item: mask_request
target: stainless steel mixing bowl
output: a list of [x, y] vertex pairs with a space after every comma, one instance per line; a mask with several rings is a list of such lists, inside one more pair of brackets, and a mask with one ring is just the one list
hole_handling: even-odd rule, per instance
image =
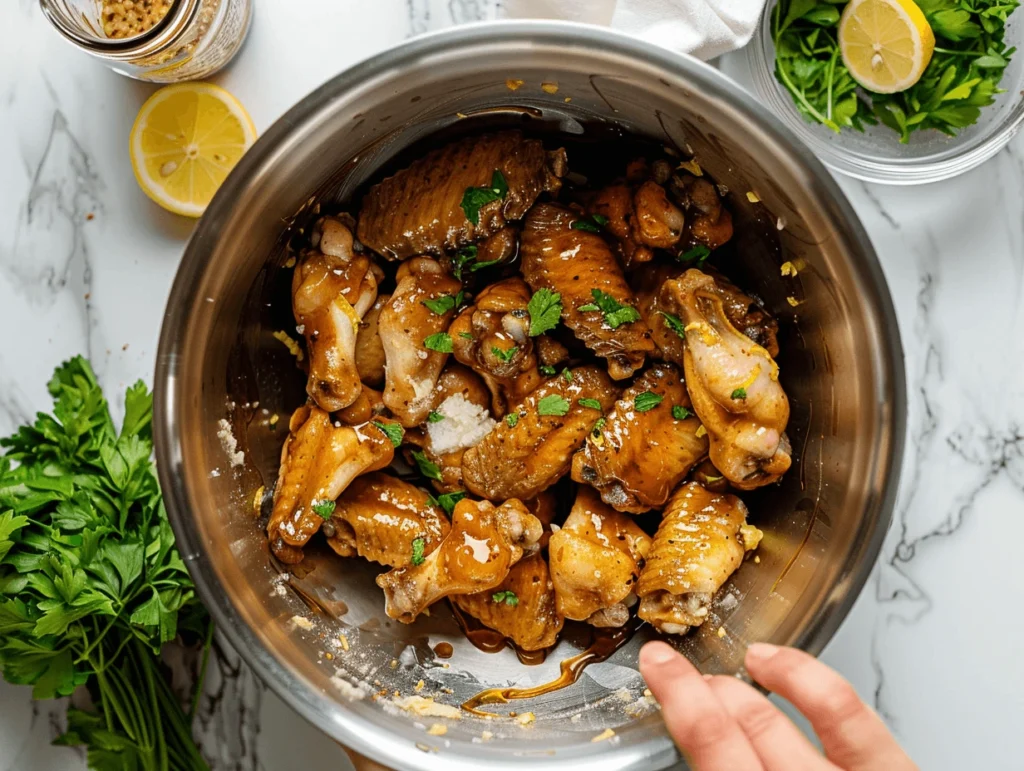
[[[333, 738], [390, 767], [416, 769], [534, 768], [656, 769], [678, 758], [658, 715], [646, 702], [635, 666], [642, 633], [606, 663], [593, 665], [573, 687], [508, 707], [535, 714], [534, 724], [415, 716], [395, 706], [394, 691], [456, 705], [485, 686], [542, 683], [558, 673], [558, 662], [577, 650], [580, 641], [570, 634], [540, 667], [521, 666], [510, 651], [486, 655], [464, 641], [445, 608], [409, 627], [387, 621], [370, 566], [317, 553], [285, 583], [269, 557], [257, 510], [272, 486], [288, 413], [303, 400], [303, 378], [273, 331], [292, 328], [286, 243], [315, 215], [315, 202], [343, 202], [383, 163], [414, 141], [463, 120], [483, 126], [521, 124], [573, 133], [612, 123], [695, 154], [702, 167], [728, 188], [738, 234], [729, 273], [757, 291], [782, 322], [780, 365], [793, 408], [790, 430], [796, 462], [781, 486], [744, 496], [766, 535], [758, 554], [731, 579], [711, 621], [678, 644], [706, 672], [736, 672], [748, 642], [762, 640], [819, 651], [839, 625], [868, 576], [890, 518], [904, 427], [905, 400], [901, 348], [894, 314], [873, 249], [854, 213], [826, 171], [779, 123], [734, 84], [707, 65], [599, 28], [540, 22], [471, 26], [413, 40], [336, 76], [293, 108], [257, 142], [226, 181], [196, 229], [173, 288], [158, 354], [156, 425], [160, 475], [175, 533], [201, 595], [223, 632], [272, 689]], [[229, 428], [246, 460], [232, 468], [224, 448]], [[443, 661], [431, 648], [446, 640], [455, 654]], [[779, 277], [785, 259], [799, 267], [797, 279]], [[423, 730], [434, 722], [448, 725], [443, 737]], [[616, 732], [610, 741], [590, 741], [608, 726]]]

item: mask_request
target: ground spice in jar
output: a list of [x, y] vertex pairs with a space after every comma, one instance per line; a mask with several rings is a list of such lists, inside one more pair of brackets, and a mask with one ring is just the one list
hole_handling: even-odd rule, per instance
[[172, 4], [171, 0], [102, 0], [101, 16], [103, 24], [103, 30], [108, 38], [121, 39], [137, 36], [153, 27], [166, 15]]

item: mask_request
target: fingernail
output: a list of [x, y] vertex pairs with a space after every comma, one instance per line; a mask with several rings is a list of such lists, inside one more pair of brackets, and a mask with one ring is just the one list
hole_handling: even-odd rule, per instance
[[646, 644], [641, 651], [641, 657], [648, 665], [659, 666], [670, 662], [677, 655], [673, 649], [665, 643], [657, 641], [653, 641]]
[[776, 655], [779, 650], [778, 646], [765, 643], [754, 643], [748, 647], [746, 657], [762, 661], [766, 661]]
[[709, 674], [704, 674], [703, 677], [704, 680], [709, 681], [713, 679], [713, 675]]

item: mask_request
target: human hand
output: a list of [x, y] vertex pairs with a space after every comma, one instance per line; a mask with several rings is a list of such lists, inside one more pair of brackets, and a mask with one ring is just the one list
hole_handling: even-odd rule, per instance
[[646, 644], [640, 654], [640, 671], [660, 705], [668, 730], [694, 771], [916, 771], [917, 767], [901, 748], [877, 714], [862, 702], [851, 685], [828, 666], [800, 650], [758, 643], [749, 646], [744, 663], [753, 680], [788, 700], [808, 719], [822, 743], [824, 757], [782, 712], [750, 685], [730, 676], [702, 676], [687, 659], [665, 643], [657, 641]]

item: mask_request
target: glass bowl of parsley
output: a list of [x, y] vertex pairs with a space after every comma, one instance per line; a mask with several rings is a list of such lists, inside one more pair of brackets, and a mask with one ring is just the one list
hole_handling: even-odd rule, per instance
[[904, 91], [888, 94], [871, 93], [856, 82], [844, 64], [839, 41], [839, 26], [847, 0], [769, 0], [758, 30], [746, 53], [750, 81], [757, 95], [830, 168], [864, 180], [893, 184], [917, 184], [944, 180], [975, 167], [1003, 148], [1024, 123], [1024, 53], [1017, 53], [1017, 45], [1023, 41], [1024, 11], [1017, 12], [1021, 0], [915, 0], [934, 35], [934, 52], [920, 79]]

